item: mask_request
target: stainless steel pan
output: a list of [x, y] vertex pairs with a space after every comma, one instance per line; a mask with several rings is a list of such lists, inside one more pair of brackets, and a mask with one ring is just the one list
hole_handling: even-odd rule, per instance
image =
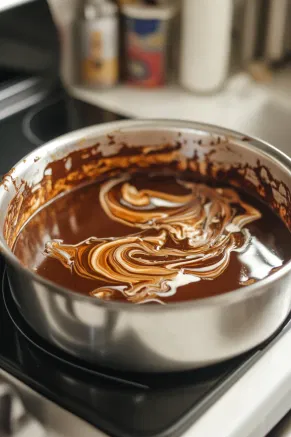
[[[213, 126], [181, 121], [126, 121], [95, 126], [71, 133], [56, 139], [36, 150], [16, 165], [11, 175], [5, 178], [5, 183], [0, 186], [0, 247], [8, 265], [8, 272], [14, 299], [26, 320], [43, 338], [73, 355], [89, 361], [121, 369], [153, 372], [185, 370], [218, 362], [240, 354], [258, 345], [274, 333], [289, 314], [291, 302], [291, 262], [271, 276], [237, 291], [214, 297], [184, 303], [161, 305], [138, 305], [100, 301], [92, 297], [87, 297], [60, 287], [44, 279], [21, 265], [8, 246], [3, 233], [3, 228], [9, 205], [16, 193], [17, 183], [22, 179], [36, 188], [48, 163], [64, 157], [73, 150], [82, 149], [99, 142], [101, 151], [106, 155], [114, 153], [114, 148], [110, 148], [108, 134], [113, 135], [116, 144], [123, 142], [135, 147], [165, 143], [174, 144], [179, 140], [183, 143], [183, 152], [187, 158], [195, 155], [199, 162], [201, 172], [206, 154], [212, 149], [211, 160], [216, 166], [228, 168], [247, 165], [248, 170], [245, 174], [246, 187], [256, 189], [256, 173], [251, 170], [259, 164], [270, 170], [268, 174], [262, 170], [262, 177], [266, 186], [273, 183], [273, 191], [278, 205], [290, 214], [291, 160], [271, 145], [255, 139], [245, 139], [241, 134]], [[273, 178], [277, 181], [277, 185], [272, 182]]]

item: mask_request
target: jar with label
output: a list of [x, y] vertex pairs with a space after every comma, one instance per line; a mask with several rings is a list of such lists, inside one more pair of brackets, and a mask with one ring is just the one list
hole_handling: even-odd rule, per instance
[[80, 79], [82, 84], [102, 88], [111, 87], [115, 85], [118, 79], [118, 23], [117, 6], [110, 1], [104, 0], [86, 0], [83, 8], [83, 12], [80, 24]]
[[125, 57], [127, 82], [130, 84], [145, 87], [157, 87], [165, 85], [167, 79], [169, 23], [175, 12], [175, 8], [168, 6], [160, 7], [139, 5], [133, 6], [129, 5], [123, 7], [122, 12], [125, 18]]

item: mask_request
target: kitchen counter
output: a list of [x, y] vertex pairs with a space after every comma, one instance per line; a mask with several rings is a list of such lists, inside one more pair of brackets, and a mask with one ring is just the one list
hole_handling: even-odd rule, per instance
[[190, 93], [176, 86], [152, 90], [143, 90], [121, 85], [113, 89], [95, 91], [78, 86], [74, 87], [68, 87], [69, 92], [77, 98], [129, 117], [138, 118], [162, 118], [192, 120], [220, 125], [232, 129], [241, 131], [247, 134], [259, 137], [276, 145], [291, 156], [291, 146], [290, 142], [291, 134], [291, 102], [289, 98], [291, 94], [291, 70], [286, 70], [277, 74], [272, 82], [266, 85], [256, 83], [245, 73], [237, 74], [230, 79], [227, 85], [220, 93], [210, 96], [198, 96]]

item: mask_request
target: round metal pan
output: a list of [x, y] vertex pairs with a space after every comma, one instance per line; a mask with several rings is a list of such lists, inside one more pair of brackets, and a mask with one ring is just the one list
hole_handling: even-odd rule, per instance
[[[118, 155], [122, 143], [138, 152], [144, 146], [150, 146], [152, 150], [162, 144], [167, 144], [174, 149], [178, 146], [181, 159], [184, 163], [195, 159], [195, 170], [207, 174], [207, 166], [211, 162], [211, 169], [221, 176], [230, 174], [231, 169], [237, 169], [230, 181], [249, 192], [254, 192], [266, 200], [290, 227], [291, 211], [290, 195], [291, 179], [291, 162], [289, 158], [272, 146], [253, 138], [246, 138], [241, 134], [218, 127], [191, 122], [159, 120], [141, 120], [117, 122], [94, 126], [70, 133], [54, 140], [37, 149], [17, 164], [4, 179], [0, 187], [0, 249], [6, 260], [13, 297], [26, 321], [45, 339], [74, 356], [90, 361], [115, 368], [133, 371], [160, 372], [179, 371], [204, 366], [225, 360], [240, 354], [256, 346], [271, 336], [287, 317], [291, 303], [291, 266], [290, 262], [268, 277], [244, 288], [217, 296], [189, 302], [161, 305], [138, 305], [116, 302], [107, 302], [60, 287], [38, 275], [21, 264], [12, 251], [13, 239], [7, 237], [7, 220], [10, 232], [17, 230], [26, 215], [21, 205], [25, 204], [25, 186], [37, 193], [38, 187], [44, 176], [47, 165], [56, 160], [63, 160], [74, 151], [86, 150], [85, 154], [88, 160], [88, 150], [95, 147], [92, 158]], [[266, 198], [266, 192], [273, 195], [273, 201]], [[20, 214], [15, 212], [16, 199]], [[13, 220], [7, 219], [13, 209]]]

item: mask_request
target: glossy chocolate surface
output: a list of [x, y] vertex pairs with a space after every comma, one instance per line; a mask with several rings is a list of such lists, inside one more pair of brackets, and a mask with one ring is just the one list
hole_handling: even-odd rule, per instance
[[289, 230], [268, 206], [227, 186], [212, 186], [186, 178], [153, 174], [131, 175], [124, 174], [79, 188], [56, 199], [34, 215], [21, 231], [14, 246], [15, 255], [28, 267], [45, 277], [65, 287], [106, 300], [126, 300], [133, 303], [185, 301], [224, 293], [260, 280], [279, 268], [290, 259], [291, 237]]

